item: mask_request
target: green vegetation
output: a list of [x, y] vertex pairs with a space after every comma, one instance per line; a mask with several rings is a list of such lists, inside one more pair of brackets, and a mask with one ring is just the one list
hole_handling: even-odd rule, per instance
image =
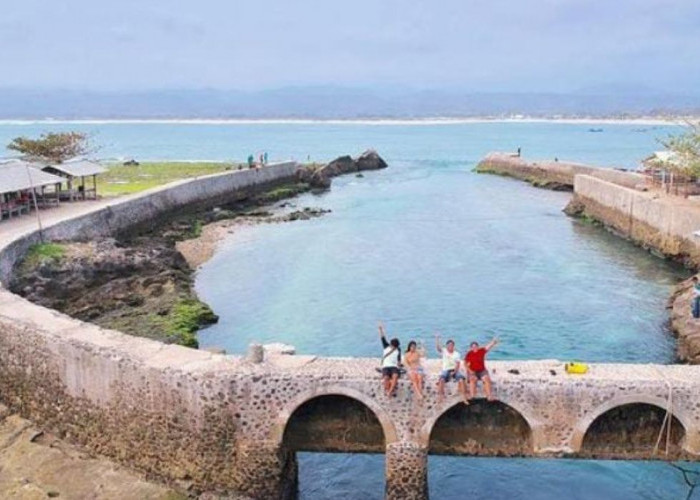
[[47, 263], [58, 262], [65, 256], [66, 250], [64, 246], [56, 243], [42, 243], [33, 245], [30, 247], [24, 259], [22, 266], [24, 272], [33, 270], [43, 264]]
[[256, 201], [263, 204], [276, 202], [286, 198], [290, 198], [307, 191], [311, 188], [307, 183], [294, 183], [292, 184], [286, 184], [276, 188], [267, 191], [256, 196]]
[[98, 193], [105, 196], [116, 196], [135, 193], [162, 185], [173, 181], [218, 173], [239, 168], [237, 164], [220, 162], [145, 162], [138, 165], [131, 165], [113, 164], [108, 166], [110, 170], [98, 177]]
[[656, 167], [666, 171], [671, 172], [693, 178], [700, 178], [700, 124], [687, 123], [684, 132], [671, 136], [666, 141], [660, 141], [670, 154], [669, 159], [651, 161]]
[[50, 163], [59, 163], [76, 157], [85, 155], [91, 152], [88, 142], [88, 135], [78, 132], [63, 132], [61, 133], [49, 133], [43, 134], [37, 139], [32, 139], [25, 137], [16, 137], [7, 145], [7, 149], [21, 153], [31, 159], [43, 161]]
[[203, 225], [204, 225], [202, 220], [198, 219], [196, 219], [192, 224], [192, 225], [190, 229], [190, 235], [189, 233], [190, 238], [197, 238], [201, 236], [202, 232]]
[[176, 303], [165, 317], [157, 319], [162, 323], [168, 336], [172, 338], [178, 344], [194, 348], [198, 348], [198, 342], [196, 334], [200, 327], [209, 324], [215, 323], [218, 319], [209, 306], [195, 299], [182, 299]]

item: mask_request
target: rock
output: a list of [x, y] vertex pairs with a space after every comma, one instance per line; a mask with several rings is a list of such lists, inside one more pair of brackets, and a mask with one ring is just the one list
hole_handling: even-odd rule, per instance
[[264, 349], [262, 345], [255, 343], [251, 343], [248, 348], [246, 359], [248, 362], [257, 364], [262, 362], [264, 358]]
[[269, 344], [264, 344], [263, 348], [265, 356], [272, 355], [293, 355], [297, 352], [294, 346], [282, 343], [271, 343]]
[[376, 151], [372, 150], [366, 150], [355, 162], [358, 168], [358, 171], [383, 169], [388, 167], [387, 163], [382, 159]]
[[[20, 263], [10, 284], [11, 290], [40, 305], [58, 310], [79, 319], [134, 335], [191, 346], [196, 344], [189, 332], [184, 332], [184, 325], [196, 322], [200, 327], [216, 322], [216, 318], [208, 307], [198, 302], [192, 288], [192, 273], [183, 256], [166, 240], [155, 236], [134, 238], [130, 241], [118, 241], [108, 238], [84, 242], [61, 243], [66, 252], [62, 259], [35, 265], [30, 261]], [[163, 320], [152, 321], [155, 316], [161, 316]]]
[[296, 173], [297, 181], [309, 184], [312, 188], [321, 189], [326, 189], [330, 188], [332, 177], [349, 173], [387, 168], [387, 164], [379, 155], [375, 150], [367, 150], [356, 159], [346, 155], [337, 158], [324, 166], [307, 166], [299, 168]]

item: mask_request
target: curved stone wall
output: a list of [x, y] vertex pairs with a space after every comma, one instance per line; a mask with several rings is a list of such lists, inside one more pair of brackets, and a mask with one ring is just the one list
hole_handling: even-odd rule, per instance
[[[164, 478], [189, 480], [198, 488], [234, 491], [256, 498], [287, 498], [296, 483], [295, 457], [285, 449], [284, 434], [288, 419], [299, 406], [318, 395], [337, 394], [358, 400], [373, 412], [382, 426], [386, 442], [387, 498], [425, 498], [427, 481], [426, 464], [430, 436], [434, 423], [460, 400], [452, 384], [444, 401], [438, 401], [434, 384], [440, 369], [438, 360], [427, 360], [426, 400], [421, 404], [413, 399], [408, 381], [402, 378], [396, 397], [384, 397], [376, 369], [379, 359], [323, 358], [312, 356], [272, 355], [257, 365], [238, 356], [214, 354], [134, 337], [81, 322], [35, 305], [0, 289], [0, 400], [44, 427], [93, 451]], [[531, 429], [532, 454], [550, 456], [578, 453], [588, 425], [607, 409], [633, 402], [653, 403], [663, 408], [669, 407], [684, 427], [683, 453], [689, 458], [700, 453], [700, 366], [665, 366], [618, 364], [593, 364], [586, 376], [566, 375], [561, 361], [494, 362], [490, 364], [498, 398], [522, 416]], [[295, 167], [283, 165], [257, 171], [242, 171], [183, 182], [98, 208], [95, 212], [56, 223], [44, 231], [47, 239], [88, 238], [125, 230], [194, 203], [204, 203], [264, 184], [288, 180]], [[39, 238], [35, 232], [29, 232], [3, 244], [0, 254], [4, 280], [9, 278], [12, 266], [22, 251]], [[485, 456], [495, 452], [485, 446], [477, 452]]]

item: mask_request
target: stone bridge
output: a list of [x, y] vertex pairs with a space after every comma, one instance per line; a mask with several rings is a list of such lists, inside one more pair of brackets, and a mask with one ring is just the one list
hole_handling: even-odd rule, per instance
[[[164, 479], [189, 481], [198, 488], [233, 492], [255, 499], [294, 498], [297, 484], [296, 451], [333, 451], [385, 453], [387, 499], [427, 498], [427, 454], [657, 459], [700, 458], [700, 366], [671, 365], [593, 364], [586, 375], [568, 375], [559, 361], [515, 361], [490, 363], [499, 402], [476, 401], [465, 407], [451, 385], [444, 401], [438, 401], [435, 394], [438, 360], [426, 361], [428, 395], [423, 403], [414, 400], [407, 380], [401, 380], [396, 397], [384, 397], [376, 368], [380, 359], [327, 358], [304, 355], [269, 355], [260, 363], [244, 357], [203, 352], [102, 329], [35, 305], [0, 288], [0, 401], [45, 428], [88, 449]], [[203, 193], [223, 193], [230, 189], [246, 189], [287, 179], [293, 170], [288, 166], [205, 177], [103, 206], [76, 217], [47, 222], [45, 238], [89, 237], [96, 231], [116, 231], [167, 208], [203, 201]], [[0, 244], [0, 267], [6, 280], [18, 256], [38, 235], [29, 229], [3, 238]]]

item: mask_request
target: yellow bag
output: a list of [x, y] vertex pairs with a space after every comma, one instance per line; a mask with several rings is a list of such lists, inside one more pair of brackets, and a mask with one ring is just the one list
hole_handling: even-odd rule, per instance
[[572, 374], [583, 374], [587, 373], [588, 369], [588, 365], [584, 363], [580, 362], [571, 362], [565, 364], [565, 369], [567, 373]]

